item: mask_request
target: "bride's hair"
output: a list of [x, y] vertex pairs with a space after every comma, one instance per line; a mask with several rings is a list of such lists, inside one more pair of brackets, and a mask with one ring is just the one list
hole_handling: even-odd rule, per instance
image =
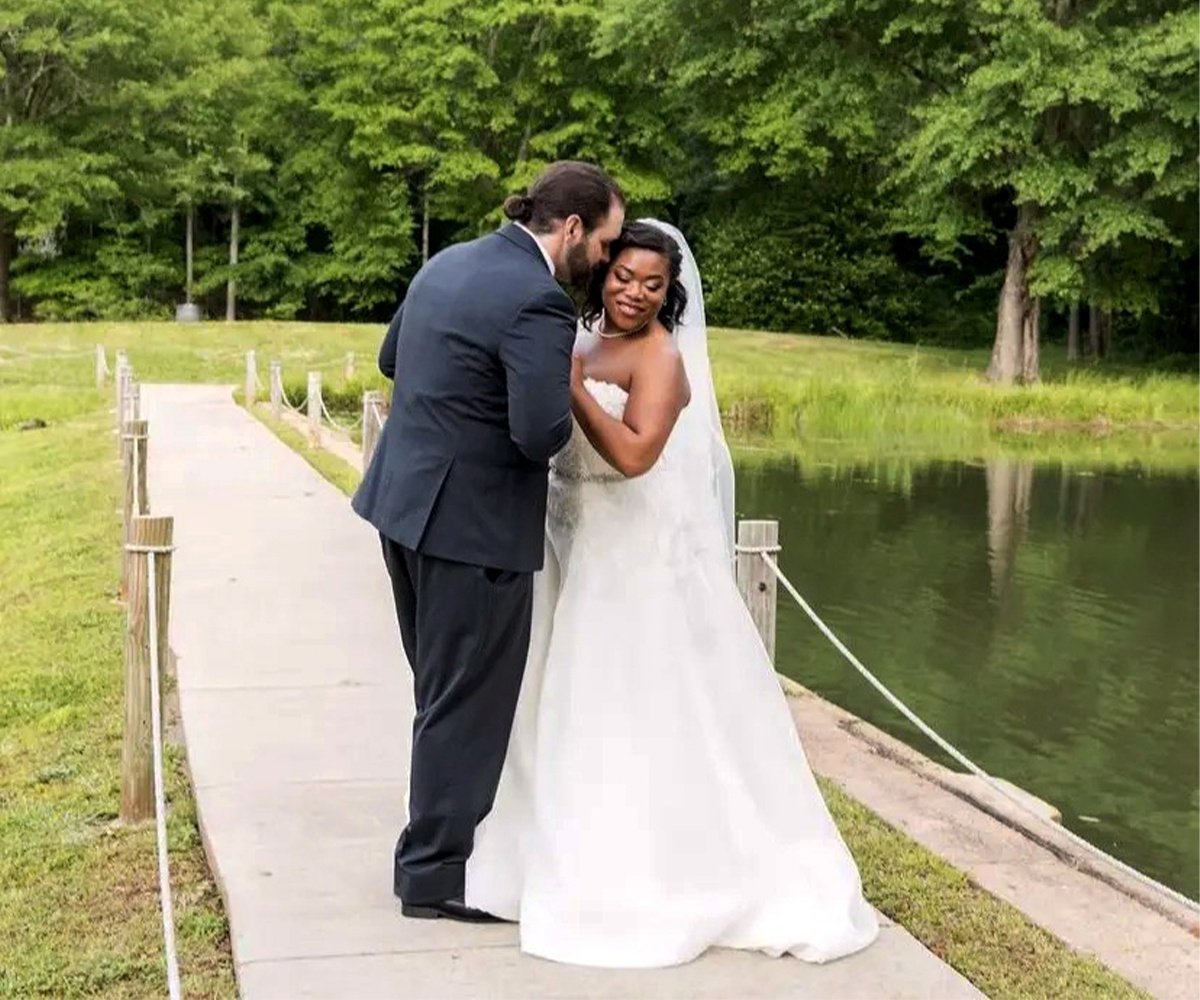
[[656, 226], [641, 222], [631, 222], [626, 225], [619, 237], [610, 245], [609, 266], [595, 270], [581, 314], [584, 324], [592, 329], [604, 314], [603, 291], [608, 273], [623, 251], [631, 248], [642, 249], [658, 253], [667, 259], [669, 266], [669, 280], [667, 293], [657, 318], [668, 331], [673, 331], [682, 317], [688, 302], [687, 292], [680, 278], [683, 260], [681, 248], [672, 237]]

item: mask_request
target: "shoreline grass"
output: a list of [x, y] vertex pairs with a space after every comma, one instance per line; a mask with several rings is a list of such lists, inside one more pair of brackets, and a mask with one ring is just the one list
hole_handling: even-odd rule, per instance
[[[1073, 952], [1063, 941], [1036, 925], [1017, 908], [987, 892], [966, 875], [868, 809], [830, 780], [817, 779], [835, 822], [860, 869], [865, 894], [871, 903], [989, 996], [999, 1000], [1070, 996], [1082, 1000], [1131, 1000], [1150, 996], [1090, 957]], [[251, 413], [344, 494], [351, 496], [361, 478], [360, 471], [324, 449], [310, 444], [306, 437], [259, 406]]]
[[[1001, 455], [1082, 464], [1149, 466], [1166, 471], [1197, 468], [1200, 437], [1200, 381], [1195, 373], [1172, 373], [1115, 364], [1071, 366], [1047, 355], [1041, 385], [1000, 390], [983, 382], [987, 352], [818, 337], [714, 329], [710, 340], [715, 382], [731, 441], [807, 461], [871, 461], [886, 455], [916, 461], [974, 460]], [[303, 398], [307, 370], [322, 369], [326, 402], [336, 415], [356, 416], [362, 389], [387, 385], [374, 366], [382, 325], [261, 322], [227, 324], [121, 323], [24, 325], [0, 329], [0, 377], [19, 387], [24, 369], [39, 363], [35, 355], [60, 356], [62, 407], [71, 406], [70, 388], [92, 384], [91, 352], [97, 342], [107, 346], [111, 365], [118, 347], [128, 349], [142, 381], [199, 381], [243, 384], [245, 351], [255, 349], [261, 381], [266, 382], [270, 360], [282, 360], [289, 396]], [[0, 400], [0, 429], [33, 414], [9, 401]], [[347, 383], [343, 369], [347, 351], [356, 355], [356, 378]]]
[[[6, 527], [0, 538], [0, 816], [0, 996], [162, 996], [166, 989], [153, 824], [124, 827], [117, 822], [123, 710], [124, 610], [114, 601], [120, 550], [118, 503], [120, 487], [107, 395], [86, 388], [68, 398], [54, 385], [42, 390], [31, 380], [15, 391], [0, 366], [0, 398], [12, 393], [53, 415], [46, 430], [0, 432], [0, 515]], [[166, 747], [169, 839], [178, 947], [185, 991], [192, 996], [233, 997], [236, 991], [226, 923], [219, 895], [207, 868], [182, 749]], [[37, 374], [48, 382], [55, 380], [54, 366], [39, 364]]]

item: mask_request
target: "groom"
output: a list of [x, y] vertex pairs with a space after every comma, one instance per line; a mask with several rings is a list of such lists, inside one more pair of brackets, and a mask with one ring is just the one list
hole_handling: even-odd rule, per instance
[[404, 649], [413, 672], [416, 713], [413, 725], [409, 819], [395, 850], [394, 887], [406, 916], [485, 922], [495, 918], [464, 904], [464, 874], [477, 826], [492, 808], [512, 724], [530, 639], [533, 572], [542, 568], [548, 461], [571, 437], [569, 382], [577, 318], [573, 304], [558, 282], [581, 288], [607, 259], [609, 244], [619, 235], [624, 219], [624, 196], [605, 172], [590, 164], [562, 161], [547, 168], [525, 195], [509, 198], [503, 210], [513, 222], [494, 234], [437, 253], [416, 275], [381, 344], [378, 367], [395, 382], [390, 415], [369, 468], [352, 502], [355, 511], [379, 530]]

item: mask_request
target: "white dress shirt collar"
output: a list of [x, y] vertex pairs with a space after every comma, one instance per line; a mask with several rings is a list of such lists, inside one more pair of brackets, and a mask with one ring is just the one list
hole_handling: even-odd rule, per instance
[[533, 240], [541, 253], [549, 270], [551, 275], [555, 276], [555, 268], [554, 263], [548, 252], [533, 232], [520, 222], [513, 222], [516, 226], [530, 236]]

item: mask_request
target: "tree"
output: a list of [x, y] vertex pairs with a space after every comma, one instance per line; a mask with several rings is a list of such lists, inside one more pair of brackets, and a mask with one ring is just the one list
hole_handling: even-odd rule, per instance
[[119, 193], [112, 174], [117, 160], [103, 137], [112, 121], [122, 81], [144, 68], [140, 55], [154, 16], [146, 9], [117, 0], [9, 0], [0, 12], [0, 322], [12, 320], [11, 282], [12, 266], [22, 240], [50, 255], [56, 251], [60, 231], [72, 210], [82, 209]]
[[[893, 229], [920, 237], [934, 259], [961, 259], [973, 247], [1003, 236], [1007, 249], [989, 377], [1000, 383], [1037, 380], [1040, 300], [1112, 297], [1087, 280], [1097, 258], [1126, 251], [1132, 244], [1176, 241], [1165, 216], [1196, 190], [1196, 11], [1181, 2], [1128, 3], [1123, 0], [833, 0], [829, 2], [660, 0], [650, 6], [628, 0], [614, 6], [613, 31], [628, 36], [643, 30], [634, 57], [670, 75], [677, 107], [690, 111], [690, 122], [716, 146], [720, 171], [735, 175], [762, 168], [770, 178], [839, 169], [861, 157], [875, 165], [880, 188], [894, 204]], [[1139, 310], [1153, 302], [1153, 285], [1138, 283], [1106, 306]]]
[[[901, 225], [928, 238], [935, 251], [954, 253], [963, 237], [1005, 228], [1008, 250], [988, 378], [1002, 385], [1039, 378], [1039, 313], [1044, 296], [1069, 302], [1088, 292], [1087, 274], [1094, 259], [1138, 241], [1174, 241], [1164, 217], [1170, 205], [1195, 191], [1196, 125], [1194, 40], [1199, 22], [1192, 6], [1075, 0], [979, 0], [971, 4], [924, 3], [894, 20], [890, 35], [921, 49], [966, 32], [975, 42], [948, 58], [914, 112], [914, 128], [898, 149], [892, 187], [901, 195]], [[1145, 309], [1151, 288], [1129, 288], [1115, 305]]]

